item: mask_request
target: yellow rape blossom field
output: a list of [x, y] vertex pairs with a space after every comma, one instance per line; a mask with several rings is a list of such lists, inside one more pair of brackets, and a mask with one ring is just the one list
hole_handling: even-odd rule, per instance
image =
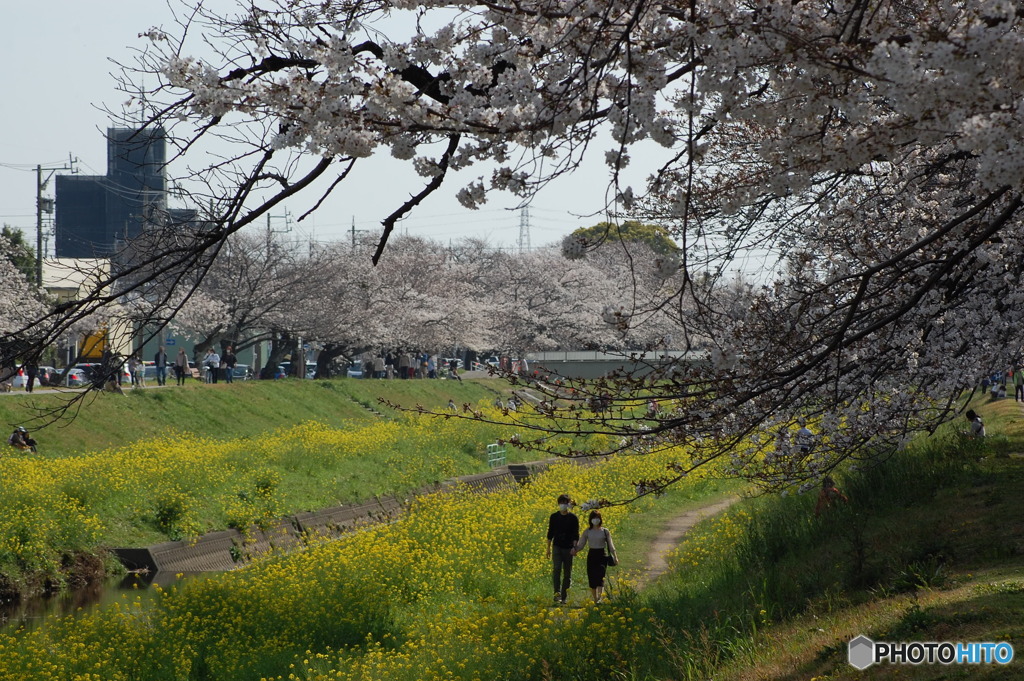
[[[94, 681], [352, 681], [620, 679], [716, 679], [727, 664], [758, 662], [785, 620], [902, 588], [917, 574], [937, 531], [926, 528], [890, 547], [886, 528], [920, 505], [978, 479], [1007, 480], [1017, 461], [998, 459], [986, 473], [952, 438], [839, 478], [850, 502], [816, 515], [813, 494], [749, 500], [696, 526], [668, 556], [669, 574], [638, 591], [643, 575], [622, 567], [611, 569], [608, 601], [594, 606], [586, 589], [585, 560], [576, 560], [569, 606], [551, 605], [550, 564], [543, 551], [546, 523], [559, 493], [570, 493], [576, 501], [630, 498], [638, 482], [663, 476], [671, 463], [687, 458], [681, 449], [610, 457], [590, 466], [558, 461], [524, 485], [485, 493], [466, 488], [419, 497], [394, 521], [331, 540], [316, 539], [289, 554], [265, 557], [241, 570], [176, 581], [172, 586], [0, 634], [0, 679]], [[392, 420], [339, 428], [309, 421], [254, 439], [217, 440], [190, 434], [152, 438], [118, 449], [57, 458], [7, 457], [0, 464], [7, 486], [0, 494], [13, 511], [0, 520], [5, 560], [46, 572], [58, 561], [54, 546], [94, 548], [118, 536], [193, 535], [217, 523], [242, 527], [308, 504], [332, 504], [342, 491], [407, 489], [482, 464], [478, 446], [516, 428], [482, 403], [477, 406], [495, 424], [408, 414]], [[672, 488], [668, 504], [652, 497], [602, 510], [626, 564], [637, 565], [659, 523], [650, 520], [722, 492], [713, 462]], [[564, 447], [597, 449], [612, 444], [595, 435], [565, 442]], [[861, 564], [846, 559], [859, 550], [875, 559]], [[936, 502], [937, 522], [948, 516], [948, 504]], [[946, 578], [936, 570], [930, 582]]]
[[[265, 559], [246, 569], [182, 583], [152, 603], [132, 599], [73, 617], [51, 619], [37, 629], [0, 636], [0, 678], [126, 681], [132, 680], [189, 679], [496, 679], [593, 678], [608, 670], [642, 666], [658, 647], [650, 617], [630, 589], [630, 574], [616, 575], [613, 602], [599, 606], [585, 603], [585, 561], [576, 561], [573, 592], [578, 608], [549, 607], [550, 563], [543, 557], [546, 522], [556, 496], [569, 489], [576, 500], [630, 497], [635, 480], [661, 476], [673, 452], [613, 458], [591, 467], [559, 462], [524, 487], [483, 494], [462, 490], [420, 498], [394, 523], [314, 545], [290, 555]], [[148, 468], [156, 458], [167, 470], [166, 448], [176, 444], [162, 441], [114, 453], [122, 467]], [[605, 509], [606, 524], [617, 531], [637, 522], [656, 500]], [[307, 439], [311, 446], [341, 436], [308, 424], [281, 436], [284, 440]], [[196, 481], [209, 473], [197, 458], [177, 465], [170, 478]], [[386, 441], [386, 436], [362, 436], [366, 448]], [[258, 459], [270, 458], [276, 449], [258, 449]], [[701, 486], [696, 479], [685, 486], [697, 495]]]
[[[0, 515], [0, 571], [9, 591], [31, 591], [34, 585], [59, 584], [70, 555], [95, 553], [103, 546], [141, 546], [171, 539], [193, 538], [211, 530], [260, 526], [288, 513], [308, 511], [389, 494], [404, 494], [451, 477], [486, 470], [485, 444], [511, 435], [507, 426], [410, 414], [397, 419], [338, 428], [311, 421], [251, 438], [217, 439], [184, 433], [142, 440], [123, 447], [67, 456], [19, 454], [0, 457], [0, 506], [7, 511]], [[510, 449], [511, 461], [520, 454]]]

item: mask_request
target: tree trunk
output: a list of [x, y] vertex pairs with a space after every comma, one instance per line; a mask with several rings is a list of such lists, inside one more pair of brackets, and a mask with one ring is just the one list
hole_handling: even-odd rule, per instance
[[364, 352], [369, 348], [365, 347], [357, 349], [332, 343], [328, 343], [321, 349], [317, 358], [317, 362], [315, 378], [319, 379], [331, 377], [331, 365], [338, 357], [344, 357], [351, 359], [355, 356]]
[[274, 379], [278, 366], [290, 349], [294, 347], [294, 341], [286, 334], [273, 333], [271, 337], [271, 344], [266, 363], [260, 372], [260, 379]]

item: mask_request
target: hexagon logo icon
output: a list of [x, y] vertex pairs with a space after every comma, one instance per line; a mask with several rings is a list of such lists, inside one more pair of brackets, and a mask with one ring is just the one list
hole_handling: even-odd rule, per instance
[[874, 642], [863, 634], [849, 641], [848, 648], [848, 658], [849, 664], [859, 670], [863, 670], [874, 663]]

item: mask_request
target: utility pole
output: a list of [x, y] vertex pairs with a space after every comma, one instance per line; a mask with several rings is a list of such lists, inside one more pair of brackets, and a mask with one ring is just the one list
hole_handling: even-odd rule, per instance
[[[68, 165], [48, 166], [37, 165], [36, 169], [37, 179], [37, 208], [36, 212], [37, 222], [36, 267], [36, 285], [42, 287], [42, 269], [44, 256], [43, 243], [43, 213], [54, 213], [54, 200], [49, 198], [44, 199], [42, 193], [53, 174], [60, 170], [69, 170], [73, 172], [75, 160], [69, 158]], [[43, 170], [50, 171], [45, 180], [43, 178]]]
[[[268, 255], [272, 244], [274, 233], [288, 233], [292, 231], [291, 218], [289, 211], [285, 209], [284, 214], [272, 216], [271, 214], [267, 213], [267, 225], [266, 227], [267, 233], [266, 237], [267, 241]], [[285, 224], [284, 229], [274, 229], [272, 226], [272, 218], [284, 220]]]

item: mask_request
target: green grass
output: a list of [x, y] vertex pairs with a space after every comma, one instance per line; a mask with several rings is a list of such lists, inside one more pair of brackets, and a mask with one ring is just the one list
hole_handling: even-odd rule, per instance
[[655, 541], [664, 530], [666, 523], [677, 516], [708, 506], [726, 497], [738, 495], [746, 488], [746, 484], [733, 480], [707, 478], [691, 484], [669, 489], [661, 499], [645, 508], [643, 512], [643, 521], [631, 523], [620, 529], [616, 528], [615, 541], [617, 547], [630, 547], [630, 551], [621, 551], [621, 570], [638, 570], [646, 568], [647, 549], [653, 545]]
[[[586, 610], [574, 626], [563, 625], [566, 616], [529, 594], [546, 590], [546, 566], [534, 562], [542, 544], [532, 532], [484, 542], [495, 550], [453, 572], [460, 584], [477, 586], [395, 605], [396, 598], [352, 597], [350, 609], [335, 607], [334, 616], [376, 621], [373, 609], [386, 603], [393, 617], [372, 632], [402, 631], [411, 618], [421, 623], [407, 631], [444, 631], [447, 619], [456, 617], [466, 630], [484, 620], [480, 634], [508, 658], [506, 678], [590, 678], [596, 668], [604, 679], [755, 679], [759, 680], [1017, 678], [1020, 667], [880, 667], [858, 673], [846, 664], [846, 642], [862, 633], [876, 640], [1008, 641], [1024, 651], [1024, 525], [1019, 514], [1024, 494], [1024, 431], [1020, 407], [1011, 401], [980, 401], [990, 436], [983, 444], [960, 436], [965, 423], [953, 423], [880, 464], [846, 470], [836, 478], [850, 500], [815, 517], [813, 495], [749, 499], [691, 532], [671, 563], [678, 568], [641, 593], [619, 592], [610, 604]], [[710, 480], [676, 492], [613, 527], [626, 572], [636, 567], [667, 518], [710, 497], [736, 489]], [[459, 517], [448, 535], [410, 544], [387, 560], [347, 568], [372, 570], [379, 566], [409, 589], [431, 589], [447, 577], [439, 574], [417, 586], [417, 570], [389, 569], [416, 554], [423, 573], [446, 556], [431, 554], [431, 546], [470, 536], [522, 511], [497, 513], [483, 497], [471, 515], [439, 514], [433, 522]], [[225, 603], [283, 607], [318, 581], [330, 588], [349, 573], [335, 569], [352, 555], [342, 552], [331, 560], [309, 561], [307, 576], [295, 579], [296, 591], [268, 592], [240, 574], [204, 587], [222, 594]], [[317, 620], [323, 646], [345, 646], [343, 655], [359, 661], [377, 654], [362, 645], [359, 625], [349, 630]], [[494, 658], [469, 637], [448, 649], [428, 635], [421, 640], [432, 651], [411, 659], [443, 665], [437, 654], [472, 655], [458, 646], [470, 645], [483, 666]], [[518, 633], [529, 629], [550, 626], [553, 635], [535, 639], [531, 649], [502, 645]], [[501, 567], [522, 562], [533, 577], [528, 585], [503, 577]], [[281, 621], [262, 616], [259, 646], [276, 640]], [[614, 629], [621, 644], [605, 651], [590, 626]], [[276, 649], [265, 669], [282, 671], [292, 652]], [[316, 464], [299, 459], [293, 463], [305, 478], [321, 477]], [[243, 655], [251, 643], [232, 639], [216, 649]], [[371, 400], [374, 386], [362, 384], [355, 400]], [[193, 678], [220, 679], [211, 671], [196, 668]], [[195, 624], [213, 632], [221, 625], [213, 618]], [[575, 473], [550, 489], [561, 489], [584, 474]], [[417, 678], [417, 670], [408, 668], [391, 678]], [[454, 678], [475, 678], [472, 663]], [[331, 669], [333, 653], [316, 664]], [[349, 592], [340, 590], [337, 602], [348, 603]], [[189, 640], [185, 617], [178, 634]], [[189, 617], [204, 615], [189, 604]], [[443, 406], [449, 394], [432, 396]], [[522, 522], [506, 523], [520, 534]], [[390, 384], [385, 388], [400, 391], [408, 386]], [[284, 584], [292, 569], [280, 570]], [[125, 641], [137, 633], [126, 628]], [[399, 641], [388, 641], [382, 654]]]
[[[435, 420], [378, 405], [379, 397], [410, 407], [443, 410], [449, 399], [476, 405], [508, 387], [495, 381], [302, 381], [286, 380], [130, 391], [124, 395], [102, 393], [90, 394], [74, 417], [34, 433], [41, 444], [39, 454], [8, 452], [0, 461], [0, 506], [9, 510], [0, 520], [0, 553], [0, 593], [28, 593], [74, 581], [84, 558], [102, 556], [104, 546], [143, 546], [224, 529], [267, 525], [284, 516], [390, 495], [407, 495], [455, 476], [486, 471], [485, 445], [509, 434], [509, 426], [445, 419]], [[3, 418], [20, 423], [39, 410], [59, 406], [65, 395], [10, 395], [0, 401]], [[509, 449], [508, 461], [523, 461], [524, 451]]]
[[354, 422], [371, 422], [378, 418], [364, 407], [372, 406], [388, 419], [397, 413], [378, 404], [379, 397], [414, 408], [418, 403], [430, 409], [443, 409], [450, 398], [459, 403], [493, 399], [493, 389], [508, 391], [508, 385], [495, 380], [399, 380], [389, 381], [338, 379], [327, 381], [303, 381], [287, 379], [275, 381], [252, 381], [207, 385], [192, 381], [180, 388], [173, 386], [126, 391], [125, 395], [93, 392], [66, 410], [66, 418], [36, 430], [47, 420], [46, 415], [67, 405], [70, 396], [50, 393], [29, 395], [22, 393], [0, 394], [0, 422], [11, 428], [21, 424], [33, 431], [43, 453], [63, 454], [104, 449], [171, 432], [184, 432], [222, 439], [248, 437], [311, 419], [335, 427]]
[[[650, 678], [809, 679], [893, 678], [894, 667], [880, 667], [861, 674], [846, 663], [846, 642], [862, 633], [875, 640], [1005, 640], [1024, 651], [1024, 628], [1019, 617], [1024, 591], [1024, 529], [1018, 502], [1024, 495], [1024, 459], [1010, 455], [1024, 450], [1021, 407], [1005, 400], [979, 406], [991, 437], [982, 444], [961, 437], [961, 424], [952, 424], [881, 465], [845, 473], [839, 485], [851, 500], [815, 518], [812, 497], [767, 498], [749, 501], [729, 512], [732, 518], [705, 525], [685, 542], [695, 552], [703, 541], [719, 549], [698, 566], [682, 567], [648, 594], [648, 602], [667, 631], [663, 666], [650, 669]], [[899, 667], [899, 679], [1017, 678], [1005, 668], [921, 667]]]

